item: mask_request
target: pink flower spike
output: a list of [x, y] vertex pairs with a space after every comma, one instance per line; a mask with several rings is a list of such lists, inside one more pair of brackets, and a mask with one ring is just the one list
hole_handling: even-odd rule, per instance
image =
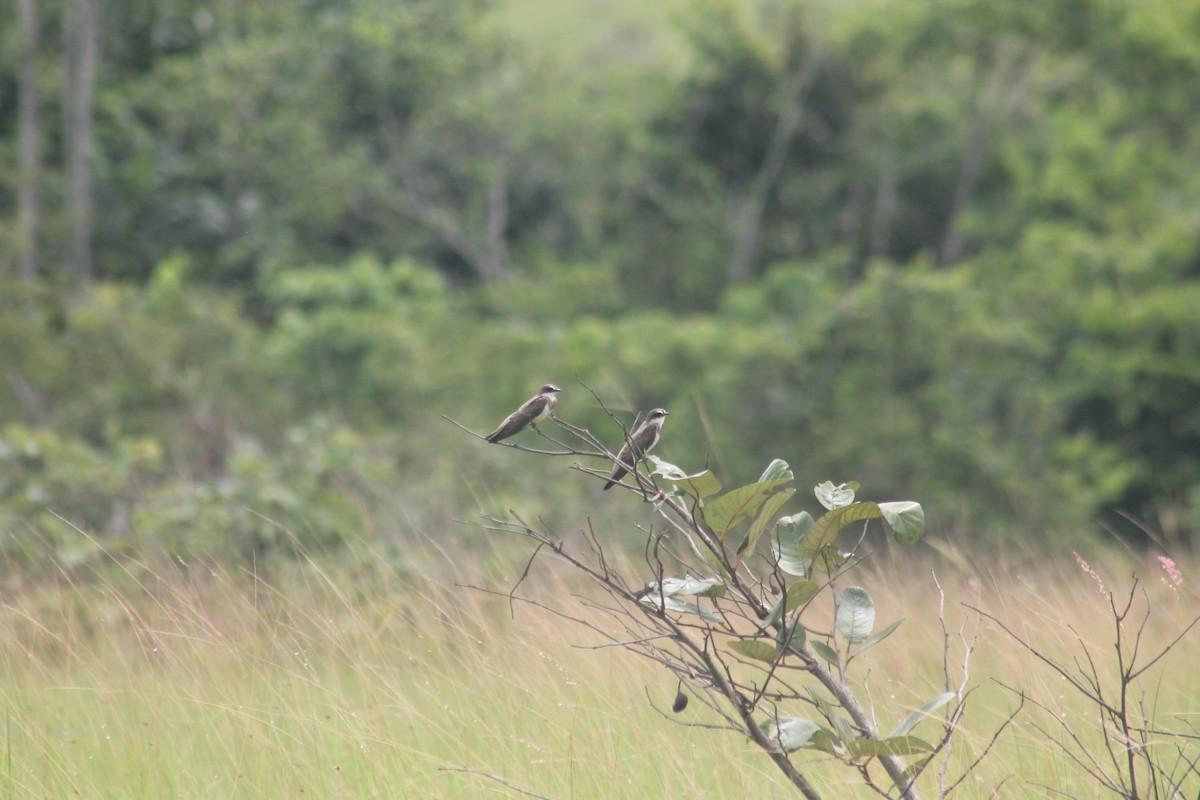
[[1104, 595], [1105, 591], [1103, 581], [1096, 571], [1091, 568], [1087, 561], [1083, 559], [1077, 551], [1072, 551], [1075, 559], [1080, 568], [1092, 578], [1096, 584], [1100, 594]]
[[1166, 575], [1161, 578], [1162, 582], [1174, 591], [1182, 584], [1183, 579], [1181, 573], [1173, 559], [1163, 555], [1158, 555], [1157, 559]]

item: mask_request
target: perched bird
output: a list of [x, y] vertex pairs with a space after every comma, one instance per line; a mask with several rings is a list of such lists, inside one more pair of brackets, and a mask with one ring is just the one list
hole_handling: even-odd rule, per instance
[[616, 463], [608, 481], [603, 488], [607, 490], [633, 468], [636, 463], [658, 443], [667, 411], [661, 408], [656, 408], [651, 411], [618, 453]]
[[560, 388], [552, 384], [544, 384], [534, 396], [525, 402], [515, 411], [511, 414], [491, 433], [486, 438], [487, 442], [494, 443], [513, 436], [533, 424], [537, 421], [549, 415], [557, 403], [556, 393], [561, 392]]

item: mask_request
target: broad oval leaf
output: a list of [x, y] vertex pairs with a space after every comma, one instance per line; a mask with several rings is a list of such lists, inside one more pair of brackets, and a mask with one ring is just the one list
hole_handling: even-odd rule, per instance
[[888, 625], [883, 629], [873, 634], [853, 648], [850, 653], [850, 657], [855, 657], [874, 645], [881, 641], [894, 632], [905, 619], [903, 616]]
[[739, 555], [744, 555], [753, 551], [766, 528], [772, 521], [776, 512], [783, 505], [794, 495], [796, 489], [788, 488], [774, 494], [764, 503], [748, 533], [745, 541], [737, 551]]
[[814, 581], [808, 580], [800, 580], [792, 583], [785, 594], [788, 610], [796, 610], [815, 596], [820, 589], [820, 584]]
[[841, 591], [838, 595], [836, 603], [837, 607], [835, 622], [837, 629], [850, 644], [864, 642], [870, 635], [875, 621], [875, 610], [873, 602], [866, 590], [861, 587], [851, 586]]
[[825, 642], [817, 640], [812, 640], [810, 644], [814, 651], [822, 658], [831, 665], [836, 667], [839, 663], [839, 657], [837, 652]]
[[826, 574], [834, 574], [847, 560], [848, 554], [835, 547], [827, 547], [817, 554], [815, 562], [822, 572]]
[[776, 488], [790, 481], [787, 477], [774, 480], [754, 483], [734, 489], [710, 502], [704, 509], [704, 517], [709, 526], [721, 537], [739, 520], [756, 512], [774, 492]]
[[808, 745], [814, 734], [821, 730], [820, 726], [808, 719], [792, 717], [782, 717], [782, 718], [766, 720], [760, 727], [769, 740], [777, 744], [785, 751], [793, 751]]
[[853, 741], [855, 737], [855, 733], [851, 722], [844, 714], [840, 713], [834, 709], [830, 708], [826, 713], [829, 720], [833, 725], [838, 735], [843, 743], [848, 743]]
[[[698, 579], [689, 575], [682, 578], [674, 577], [665, 578], [662, 583], [661, 593], [667, 596], [681, 595], [692, 596], [703, 596], [713, 598], [718, 598], [725, 595], [727, 587], [720, 578]], [[648, 594], [659, 594], [659, 584], [656, 580], [648, 584], [644, 592]]]
[[853, 502], [856, 492], [861, 487], [858, 482], [848, 482], [836, 486], [828, 480], [814, 487], [814, 493], [819, 501], [826, 509], [831, 510], [848, 505]]
[[653, 465], [652, 473], [661, 476], [682, 492], [700, 500], [717, 493], [721, 490], [722, 484], [710, 470], [691, 475], [686, 474], [682, 469], [653, 455], [647, 456]]
[[893, 738], [909, 734], [921, 720], [954, 699], [957, 695], [952, 692], [945, 692], [930, 700], [920, 708], [908, 715], [887, 738]]
[[773, 664], [779, 655], [778, 649], [770, 643], [758, 640], [743, 639], [730, 642], [729, 648], [749, 658]]
[[684, 480], [688, 477], [685, 471], [679, 467], [656, 456], [648, 454], [647, 458], [652, 463], [653, 467], [652, 473], [659, 475], [670, 481], [680, 480]]
[[762, 632], [770, 626], [786, 611], [793, 611], [798, 609], [810, 600], [820, 590], [820, 585], [810, 580], [801, 580], [793, 583], [787, 590], [760, 625], [757, 631]]
[[834, 733], [824, 726], [820, 726], [820, 728], [816, 733], [812, 735], [806, 748], [820, 751], [832, 755], [845, 757], [848, 752], [839, 739]]
[[662, 597], [657, 593], [646, 595], [640, 598], [639, 602], [659, 610], [695, 614], [710, 622], [720, 622], [721, 618], [716, 613], [695, 601], [688, 601], [670, 596]]
[[776, 638], [778, 652], [787, 650], [798, 654], [802, 652], [806, 639], [806, 631], [798, 616], [794, 616], [785, 623], [778, 632]]
[[806, 576], [811, 565], [811, 558], [802, 550], [801, 545], [813, 526], [814, 520], [807, 511], [802, 511], [797, 514], [781, 518], [776, 522], [772, 542], [772, 555], [780, 569], [789, 574], [796, 576]]
[[914, 736], [897, 736], [880, 740], [864, 739], [857, 739], [849, 744], [849, 750], [853, 756], [899, 756], [916, 755], [933, 751], [932, 745]]
[[913, 780], [922, 773], [933, 756], [927, 756], [927, 757], [916, 760], [907, 766], [905, 770], [901, 773], [900, 779], [900, 783]]
[[832, 550], [836, 547], [837, 535], [844, 527], [855, 522], [879, 518], [883, 515], [875, 502], [860, 502], [830, 510], [814, 523], [813, 528], [800, 544], [801, 550], [812, 559], [824, 567], [837, 566], [840, 562], [837, 558], [829, 557], [819, 560], [817, 556], [827, 550]]
[[921, 505], [913, 501], [897, 501], [877, 504], [884, 518], [893, 531], [895, 540], [901, 544], [913, 544], [922, 537], [925, 529], [925, 515]]
[[757, 482], [762, 482], [780, 479], [793, 479], [794, 475], [788, 463], [780, 459], [774, 459], [767, 467]]

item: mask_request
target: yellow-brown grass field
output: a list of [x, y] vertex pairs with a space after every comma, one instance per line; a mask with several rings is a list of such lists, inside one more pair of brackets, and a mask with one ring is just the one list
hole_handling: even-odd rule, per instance
[[[269, 570], [215, 568], [204, 563], [122, 564], [102, 577], [61, 575], [56, 582], [6, 592], [0, 636], [3, 708], [0, 798], [451, 798], [539, 796], [553, 798], [783, 798], [794, 791], [763, 753], [735, 734], [688, 724], [717, 721], [700, 702], [672, 716], [675, 680], [618, 648], [593, 649], [598, 635], [532, 605], [520, 605], [462, 586], [467, 583], [506, 592], [522, 572], [528, 552], [501, 550], [491, 575], [427, 544], [410, 549], [405, 561], [422, 569], [400, 569], [362, 542], [334, 567], [306, 558], [282, 559]], [[977, 605], [1067, 664], [1086, 642], [1108, 687], [1116, 686], [1111, 616], [1094, 580], [1068, 552], [1009, 567], [1001, 557], [971, 557], [923, 548], [923, 555], [861, 565], [850, 578], [873, 593], [880, 625], [906, 614], [901, 629], [855, 664], [850, 677], [885, 731], [943, 687], [943, 643], [936, 578], [943, 588], [952, 678], [961, 681], [961, 626], [969, 636], [979, 618], [962, 604]], [[1019, 702], [997, 679], [1066, 716], [1067, 724], [1098, 751], [1097, 713], [1064, 682], [991, 623], [983, 622], [970, 666], [972, 696], [946, 772], [947, 785], [986, 748], [993, 732]], [[1108, 797], [1051, 739], [1063, 730], [1047, 712], [1029, 703], [953, 797]], [[1159, 562], [1111, 555], [1096, 571], [1121, 598], [1137, 572], [1152, 610], [1142, 641], [1143, 658], [1167, 644], [1197, 613], [1194, 573], [1183, 564], [1183, 585], [1168, 586]], [[1138, 683], [1138, 696], [1160, 725], [1190, 732], [1200, 708], [1200, 631], [1194, 631]], [[578, 599], [594, 591], [542, 559], [521, 586], [522, 593], [577, 615], [589, 615]], [[818, 753], [793, 756], [825, 797], [871, 797], [855, 770]], [[920, 780], [924, 797], [937, 797], [940, 760]], [[915, 732], [936, 739], [938, 722], [926, 719]], [[1200, 787], [1195, 779], [1183, 784], [1190, 798]], [[808, 623], [824, 624], [817, 606]]]

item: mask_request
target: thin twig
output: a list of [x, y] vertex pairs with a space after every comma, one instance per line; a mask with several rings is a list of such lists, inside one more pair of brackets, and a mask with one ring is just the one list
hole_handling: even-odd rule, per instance
[[552, 798], [532, 791], [519, 786], [498, 775], [471, 768], [461, 767], [440, 767], [438, 771], [445, 772], [456, 772], [470, 774], [480, 776], [496, 782], [527, 796], [537, 798], [540, 800], [555, 800]]

